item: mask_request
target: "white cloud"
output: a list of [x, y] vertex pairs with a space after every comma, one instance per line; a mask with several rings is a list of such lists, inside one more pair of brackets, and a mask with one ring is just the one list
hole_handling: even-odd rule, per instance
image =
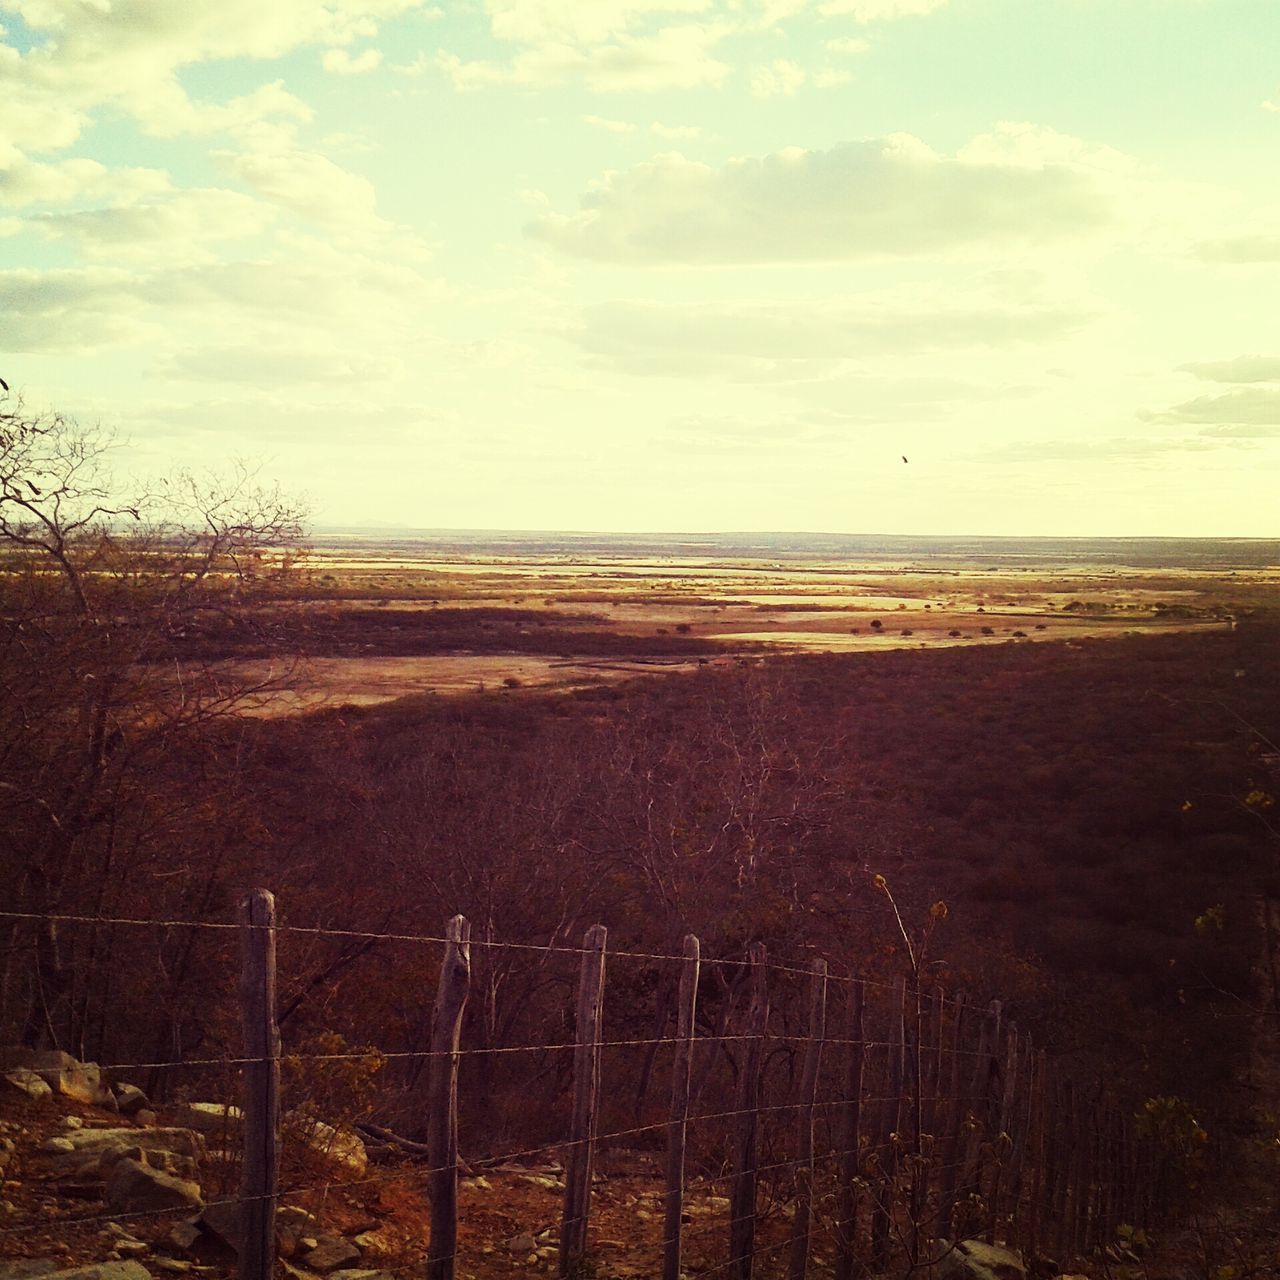
[[655, 121], [650, 125], [650, 131], [656, 136], [668, 140], [696, 140], [702, 136], [703, 132], [700, 126], [686, 125], [670, 125]]
[[1003, 246], [1058, 242], [1094, 232], [1110, 221], [1110, 201], [1088, 171], [1070, 163], [1049, 161], [1034, 167], [1001, 159], [945, 156], [906, 134], [818, 151], [793, 148], [760, 158], [735, 159], [717, 168], [670, 153], [624, 171], [610, 172], [588, 191], [577, 214], [549, 214], [530, 223], [528, 234], [570, 255], [602, 261], [638, 262], [729, 263], [838, 260], [869, 256], [941, 253], [978, 245]]
[[76, 239], [86, 257], [116, 263], [137, 261], [153, 265], [171, 262], [191, 263], [215, 261], [215, 246], [227, 241], [244, 240], [260, 235], [273, 223], [273, 210], [261, 202], [236, 192], [216, 189], [196, 189], [168, 194], [167, 198], [88, 210], [38, 215], [30, 224], [48, 236]]
[[1280, 233], [1254, 233], [1203, 241], [1194, 248], [1194, 255], [1206, 262], [1230, 265], [1242, 265], [1280, 263]]
[[53, 205], [73, 202], [106, 201], [123, 204], [168, 190], [170, 185], [166, 175], [154, 169], [131, 168], [111, 170], [99, 162], [85, 158], [73, 158], [52, 162], [35, 161], [15, 151], [0, 166], [0, 206], [19, 208], [35, 205]]
[[785, 59], [777, 59], [770, 64], [754, 68], [750, 78], [750, 88], [753, 96], [762, 98], [793, 95], [803, 86], [807, 78], [807, 73], [798, 63]]
[[[224, 0], [216, 5], [155, 0], [131, 0], [126, 4], [87, 4], [72, 0], [9, 0], [38, 41], [26, 54], [6, 46], [0, 56], [6, 87], [0, 121], [10, 126], [15, 120], [44, 121], [39, 135], [26, 130], [17, 136], [39, 138], [41, 147], [59, 149], [74, 141], [95, 107], [110, 103], [129, 113], [147, 128], [166, 137], [184, 131], [207, 132], [228, 127], [225, 105], [193, 103], [176, 76], [182, 68], [204, 62], [242, 57], [273, 58], [310, 44], [341, 47], [376, 33], [380, 22], [416, 7], [421, 0], [330, 0], [322, 5], [309, 0]], [[277, 111], [288, 95], [261, 90], [238, 100], [241, 124], [246, 113]]]
[[328, 72], [341, 75], [355, 75], [371, 72], [379, 66], [382, 60], [382, 52], [378, 48], [370, 47], [353, 57], [345, 48], [329, 48], [322, 57], [322, 66]]
[[784, 381], [826, 377], [837, 365], [856, 366], [873, 357], [967, 348], [1005, 349], [1057, 340], [1083, 327], [1093, 317], [1085, 307], [1042, 300], [1017, 304], [984, 289], [970, 295], [936, 303], [869, 299], [853, 305], [817, 299], [784, 304], [776, 303], [682, 305], [617, 301], [586, 308], [581, 326], [566, 335], [599, 365], [630, 374], [681, 377], [721, 376], [739, 381]]
[[1192, 373], [1205, 380], [1223, 383], [1235, 383], [1280, 382], [1280, 357], [1269, 357], [1253, 355], [1237, 357], [1229, 360], [1191, 363], [1180, 366], [1180, 370]]
[[1200, 396], [1173, 406], [1167, 410], [1155, 413], [1147, 412], [1140, 415], [1144, 420], [1169, 423], [1222, 424], [1242, 427], [1261, 425], [1273, 426], [1280, 425], [1280, 388], [1272, 387], [1249, 386], [1221, 394]]
[[339, 226], [367, 224], [376, 219], [376, 192], [368, 179], [345, 170], [323, 155], [296, 148], [265, 148], [260, 150], [218, 151], [214, 156], [223, 169], [263, 197], [308, 219], [324, 224]]
[[601, 117], [596, 115], [589, 114], [582, 117], [584, 123], [596, 128], [609, 132], [622, 134], [635, 132], [637, 127], [633, 123]]
[[710, 50], [729, 32], [728, 25], [687, 24], [662, 28], [649, 35], [620, 34], [604, 43], [587, 45], [565, 42], [549, 42], [524, 48], [511, 61], [467, 60], [445, 50], [438, 52], [435, 64], [459, 91], [504, 84], [543, 86], [576, 80], [599, 92], [655, 92], [671, 89], [688, 89], [719, 84], [729, 75], [730, 67], [712, 56]]
[[825, 44], [826, 49], [833, 54], [848, 55], [857, 55], [866, 52], [870, 47], [869, 42], [863, 38], [842, 37], [827, 40]]
[[826, 0], [818, 5], [818, 11], [825, 16], [847, 16], [860, 24], [901, 18], [927, 15], [945, 7], [949, 0]]

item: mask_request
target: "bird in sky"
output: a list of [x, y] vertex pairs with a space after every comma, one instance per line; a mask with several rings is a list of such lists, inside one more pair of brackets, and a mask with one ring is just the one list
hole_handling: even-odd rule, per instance
[[908, 458], [904, 455], [903, 454], [902, 459], [902, 460], [904, 464], [908, 463]]

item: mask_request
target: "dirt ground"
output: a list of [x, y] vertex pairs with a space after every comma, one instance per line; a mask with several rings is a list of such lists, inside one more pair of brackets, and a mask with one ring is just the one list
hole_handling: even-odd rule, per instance
[[[676, 557], [431, 557], [404, 547], [379, 549], [333, 544], [311, 553], [308, 576], [314, 595], [297, 602], [299, 607], [377, 604], [391, 610], [523, 608], [576, 633], [635, 637], [643, 656], [618, 658], [568, 653], [451, 652], [419, 656], [316, 656], [282, 679], [274, 692], [257, 700], [255, 714], [280, 715], [326, 706], [369, 705], [410, 695], [494, 693], [519, 697], [521, 690], [570, 690], [651, 673], [685, 674], [703, 665], [756, 661], [768, 653], [871, 652], [903, 648], [1053, 641], [1229, 626], [1233, 602], [1274, 595], [1280, 575], [1271, 570], [1212, 572], [1035, 562], [1022, 566], [777, 562]], [[699, 658], [662, 652], [674, 636], [713, 642], [723, 651]], [[269, 673], [264, 664], [241, 664], [255, 677]]]

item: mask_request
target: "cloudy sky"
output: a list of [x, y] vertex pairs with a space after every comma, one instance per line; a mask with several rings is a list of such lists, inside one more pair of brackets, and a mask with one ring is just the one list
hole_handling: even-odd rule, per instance
[[1280, 3], [1259, 0], [0, 0], [0, 373], [28, 398], [117, 428], [129, 441], [129, 465], [148, 472], [250, 457], [310, 501], [317, 523], [597, 530], [803, 530], [928, 533], [1278, 535], [1280, 495]]

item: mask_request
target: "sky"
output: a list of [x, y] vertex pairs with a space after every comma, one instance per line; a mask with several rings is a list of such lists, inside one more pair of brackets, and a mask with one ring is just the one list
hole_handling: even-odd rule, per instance
[[308, 502], [315, 525], [622, 531], [797, 531], [1036, 535], [1280, 536], [1280, 5], [1271, 0], [211, 0], [0, 0], [0, 374], [34, 406], [55, 408], [119, 433], [121, 468], [147, 474], [249, 461]]

